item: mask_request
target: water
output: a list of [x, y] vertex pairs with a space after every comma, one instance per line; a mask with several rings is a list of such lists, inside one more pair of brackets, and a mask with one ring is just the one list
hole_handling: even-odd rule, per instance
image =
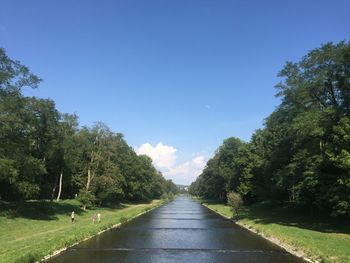
[[274, 244], [238, 226], [232, 222], [219, 216], [205, 207], [185, 196], [179, 196], [174, 201], [141, 216], [127, 223], [123, 227], [111, 230], [69, 249], [64, 253], [49, 261], [53, 263], [67, 263], [72, 262], [76, 263], [89, 262], [97, 263], [132, 262], [195, 262], [272, 262], [295, 263], [304, 261], [286, 252]]

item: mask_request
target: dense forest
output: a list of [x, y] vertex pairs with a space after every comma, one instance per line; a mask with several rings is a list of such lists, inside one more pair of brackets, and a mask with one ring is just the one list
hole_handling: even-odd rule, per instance
[[114, 204], [123, 200], [132, 201], [142, 201], [158, 198], [165, 194], [176, 193], [179, 189], [169, 180], [165, 180], [161, 173], [155, 169], [150, 158], [144, 155], [138, 156], [123, 138], [122, 134], [113, 132], [104, 123], [97, 123], [91, 127], [80, 127], [77, 116], [58, 112], [52, 100], [23, 96], [23, 89], [37, 88], [41, 79], [30, 72], [28, 68], [20, 63], [9, 58], [6, 54], [4, 49], [0, 49], [0, 200], [15, 201], [21, 201], [31, 199], [41, 199], [78, 198], [84, 206], [94, 203], [99, 205], [104, 204]]
[[350, 216], [350, 43], [341, 42], [337, 44], [329, 43], [311, 51], [297, 63], [287, 62], [278, 75], [283, 80], [276, 85], [277, 91], [277, 96], [281, 99], [281, 103], [271, 115], [265, 119], [264, 127], [255, 131], [248, 143], [236, 138], [227, 138], [216, 152], [214, 157], [208, 161], [206, 167], [202, 173], [190, 187], [190, 193], [204, 198], [225, 201], [227, 193], [232, 191], [240, 194], [246, 204], [261, 201], [288, 201], [295, 204], [307, 207], [310, 211], [322, 213], [334, 216]]

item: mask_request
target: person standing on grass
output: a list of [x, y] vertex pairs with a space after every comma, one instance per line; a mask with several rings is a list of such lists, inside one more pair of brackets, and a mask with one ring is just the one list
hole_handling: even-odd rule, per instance
[[92, 217], [92, 220], [95, 225], [96, 219], [96, 215], [95, 213]]
[[99, 213], [98, 212], [97, 217], [98, 223], [101, 223], [101, 214]]
[[75, 219], [75, 213], [76, 212], [72, 211], [71, 216], [71, 222], [73, 223]]

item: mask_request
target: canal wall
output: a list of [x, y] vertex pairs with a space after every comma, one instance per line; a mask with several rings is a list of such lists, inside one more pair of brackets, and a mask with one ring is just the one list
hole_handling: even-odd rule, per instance
[[289, 253], [298, 257], [306, 261], [306, 262], [315, 263], [320, 263], [320, 261], [310, 259], [304, 252], [299, 249], [288, 244], [287, 244], [279, 239], [271, 236], [269, 236], [259, 231], [258, 231], [252, 227], [244, 224], [238, 221], [235, 221], [202, 203], [200, 204], [202, 205], [210, 210], [215, 213], [224, 218], [233, 222], [243, 228], [262, 237], [263, 238], [279, 246], [285, 250]]
[[[59, 255], [68, 249], [73, 247], [81, 243], [99, 235], [107, 231], [120, 227], [124, 224], [142, 215], [147, 213], [170, 202], [174, 200], [165, 200], [165, 201], [151, 208], [136, 215], [131, 217], [124, 221], [113, 225], [96, 233], [70, 245], [57, 250], [41, 259], [40, 262], [45, 261], [47, 261]], [[39, 263], [39, 261], [36, 261], [36, 263]]]

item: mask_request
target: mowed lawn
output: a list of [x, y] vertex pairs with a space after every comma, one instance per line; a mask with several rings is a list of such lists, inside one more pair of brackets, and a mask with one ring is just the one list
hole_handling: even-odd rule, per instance
[[[114, 208], [95, 208], [85, 211], [81, 210], [76, 200], [67, 200], [63, 201], [50, 203], [49, 201], [31, 201], [25, 203], [20, 206], [10, 203], [0, 202], [0, 262], [34, 262], [55, 251], [95, 234], [116, 224], [122, 223], [139, 214], [162, 204], [162, 200], [155, 200], [149, 203], [137, 204], [122, 204]], [[94, 224], [92, 221], [93, 214], [101, 213], [101, 223]], [[70, 213], [75, 210], [75, 222], [71, 224]]]
[[[247, 207], [242, 213], [237, 223], [253, 229], [258, 232], [262, 233], [268, 237], [276, 238], [283, 243], [302, 251], [306, 254], [308, 258], [322, 262], [333, 262], [350, 263], [350, 222], [344, 219], [342, 220], [319, 218], [316, 216], [311, 217], [309, 214], [286, 205], [280, 204], [263, 203]], [[203, 203], [207, 206], [217, 212], [227, 217], [232, 217], [232, 212], [229, 206], [223, 204], [213, 203]]]

